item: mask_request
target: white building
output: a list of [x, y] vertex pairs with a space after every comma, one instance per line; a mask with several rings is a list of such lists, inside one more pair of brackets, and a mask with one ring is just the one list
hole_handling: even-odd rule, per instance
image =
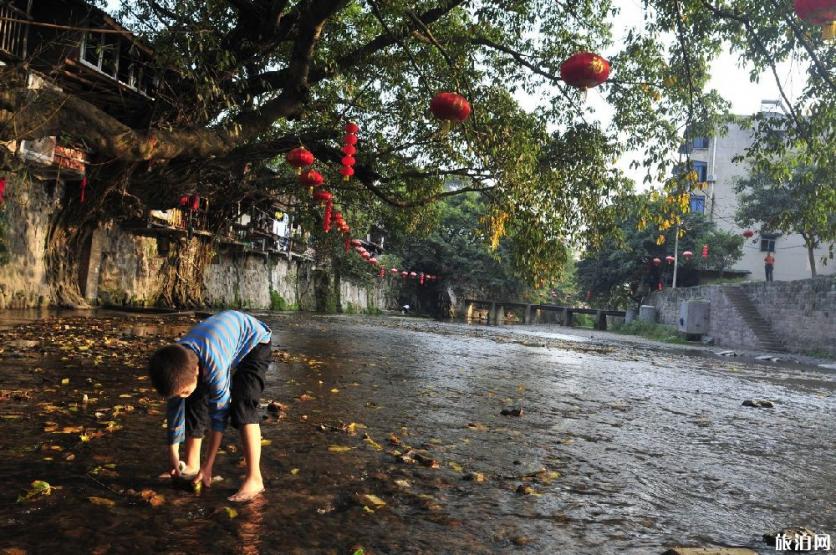
[[[692, 195], [691, 210], [705, 213], [720, 229], [737, 234], [742, 234], [744, 229], [737, 225], [735, 219], [738, 203], [735, 187], [738, 180], [747, 176], [750, 171], [746, 162], [734, 163], [734, 158], [743, 154], [753, 141], [753, 131], [732, 123], [724, 136], [694, 139], [691, 151], [691, 157], [701, 182], [707, 181], [710, 186], [705, 192], [699, 192]], [[743, 256], [732, 269], [752, 272], [749, 279], [760, 281], [765, 279], [764, 258], [770, 250], [775, 256], [774, 278], [777, 282], [811, 278], [811, 271], [808, 253], [801, 235], [762, 234], [757, 224], [750, 228], [756, 234], [744, 243]], [[815, 251], [817, 275], [830, 275], [836, 273], [836, 260], [823, 265], [821, 260], [828, 250], [827, 245]], [[774, 106], [765, 102], [766, 106]]]

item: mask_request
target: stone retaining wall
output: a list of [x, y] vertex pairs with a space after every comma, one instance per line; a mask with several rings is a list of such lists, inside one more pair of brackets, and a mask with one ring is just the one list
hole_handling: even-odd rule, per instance
[[51, 301], [51, 294], [46, 275], [45, 253], [50, 214], [59, 206], [62, 192], [61, 187], [54, 187], [52, 191], [37, 180], [22, 179], [13, 175], [6, 175], [5, 201], [1, 207], [5, 221], [5, 232], [1, 238], [8, 250], [8, 262], [0, 265], [0, 308], [22, 308], [48, 305]]
[[[49, 305], [54, 303], [45, 263], [46, 241], [51, 216], [60, 209], [64, 188], [35, 180], [23, 180], [15, 176], [7, 176], [5, 202], [0, 209], [5, 220], [5, 233], [0, 238], [9, 250], [9, 261], [0, 265], [0, 308], [24, 308]], [[268, 257], [239, 252], [220, 252], [206, 267], [202, 277], [207, 305], [213, 307], [236, 307], [254, 309], [269, 309], [279, 303], [290, 309], [315, 310], [318, 305], [314, 283], [315, 269], [313, 263], [273, 255]], [[114, 225], [106, 225], [94, 232], [90, 245], [90, 260], [86, 276], [79, 276], [83, 295], [91, 305], [104, 304], [151, 306], [156, 305], [167, 285], [162, 271], [164, 258], [158, 253], [157, 238], [134, 235]], [[340, 306], [332, 307], [344, 311], [375, 311], [396, 306], [383, 284], [356, 284], [344, 279], [340, 282]], [[181, 259], [181, 264], [190, 265], [189, 259]], [[195, 237], [192, 242], [203, 240]]]
[[[806, 353], [825, 352], [836, 355], [836, 277], [826, 276], [818, 278], [786, 282], [752, 282], [739, 285], [749, 297], [761, 316], [770, 323], [774, 332], [789, 350]], [[709, 334], [718, 345], [755, 349], [759, 347], [755, 335], [726, 298], [721, 285], [709, 285], [671, 290], [652, 293], [649, 303], [657, 307], [657, 321], [664, 324], [677, 325], [681, 301], [697, 299], [706, 300], [711, 303], [710, 313]]]

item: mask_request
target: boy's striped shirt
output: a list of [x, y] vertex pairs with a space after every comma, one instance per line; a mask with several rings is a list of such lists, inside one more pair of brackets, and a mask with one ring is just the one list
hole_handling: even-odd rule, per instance
[[[224, 431], [231, 398], [230, 388], [232, 371], [249, 352], [260, 343], [269, 343], [271, 336], [271, 330], [267, 325], [252, 316], [236, 311], [223, 311], [199, 323], [176, 342], [196, 352], [200, 364], [202, 385], [208, 389], [208, 399], [213, 431]], [[168, 400], [167, 415], [169, 444], [182, 443], [185, 439], [185, 399], [177, 397]]]

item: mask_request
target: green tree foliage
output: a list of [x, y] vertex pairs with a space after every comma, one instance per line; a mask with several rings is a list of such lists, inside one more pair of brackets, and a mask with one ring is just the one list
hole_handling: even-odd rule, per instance
[[[313, 150], [346, 212], [356, 216], [367, 211], [407, 231], [421, 227], [432, 212], [426, 205], [462, 191], [480, 192], [488, 208], [486, 241], [498, 247], [506, 234], [513, 243], [514, 269], [537, 286], [561, 269], [571, 248], [599, 245], [614, 229], [612, 198], [628, 191], [629, 184], [611, 165], [628, 149], [641, 149], [649, 181], [664, 181], [684, 128], [702, 134], [722, 120], [726, 105], [716, 92], [706, 89], [712, 60], [727, 49], [753, 63], [757, 73], [789, 58], [810, 63], [809, 86], [793, 109], [795, 126], [783, 138], [782, 146], [807, 141], [810, 165], [834, 164], [833, 47], [811, 37], [812, 28], [798, 21], [784, 0], [646, 0], [644, 26], [629, 31], [624, 41], [614, 44], [613, 27], [622, 24], [618, 7], [610, 0], [485, 2], [460, 0], [326, 1], [122, 0], [117, 17], [154, 50], [160, 84], [146, 125], [132, 129], [80, 98], [44, 88], [35, 99], [23, 85], [0, 93], [0, 112], [14, 114], [14, 125], [5, 126], [3, 138], [23, 138], [57, 130], [95, 148], [101, 160], [100, 195], [107, 179], [120, 200], [107, 205], [136, 213], [141, 207], [172, 207], [182, 192], [199, 191], [224, 215], [242, 198], [297, 198], [304, 205], [307, 196], [281, 161], [284, 153], [301, 143]], [[560, 80], [560, 63], [579, 49], [601, 52], [614, 64], [611, 81], [595, 90], [611, 108], [612, 122], [600, 123], [581, 92]], [[429, 99], [439, 90], [457, 90], [475, 107], [471, 119], [446, 134], [428, 112]], [[356, 178], [345, 184], [335, 172], [343, 124], [351, 118], [361, 128]], [[516, 101], [520, 91], [540, 99], [536, 111], [526, 113]], [[773, 148], [765, 125], [753, 157]], [[461, 191], [444, 191], [444, 184], [451, 177], [465, 180]], [[401, 210], [400, 216], [378, 216], [382, 208]]]
[[815, 250], [823, 243], [830, 242], [829, 255], [820, 261], [826, 264], [828, 259], [833, 257], [833, 243], [836, 239], [836, 180], [825, 169], [799, 165], [799, 158], [784, 158], [783, 167], [790, 172], [789, 177], [778, 182], [765, 170], [757, 171], [742, 179], [735, 186], [739, 201], [736, 219], [740, 226], [760, 225], [761, 233], [801, 234], [807, 249], [812, 276], [817, 276]]
[[388, 240], [400, 257], [385, 256], [387, 267], [397, 267], [403, 270], [416, 270], [441, 276], [441, 286], [450, 286], [460, 295], [469, 295], [478, 298], [506, 300], [544, 300], [547, 296], [546, 291], [531, 289], [514, 269], [514, 238], [513, 234], [501, 240], [495, 249], [490, 248], [487, 228], [484, 223], [488, 214], [488, 206], [477, 194], [472, 192], [448, 198], [435, 206], [437, 223], [428, 234], [395, 235]]
[[[648, 203], [653, 211], [661, 211], [663, 201], [640, 197], [630, 197], [615, 206], [619, 215], [619, 234], [599, 248], [587, 252], [577, 264], [577, 279], [581, 292], [591, 292], [593, 304], [605, 304], [609, 306], [624, 306], [653, 289], [659, 280], [670, 276], [673, 268], [664, 261], [667, 256], [673, 256], [675, 227], [662, 229], [654, 222], [640, 229], [639, 222]], [[685, 231], [679, 241], [679, 259], [678, 286], [695, 285], [699, 283], [698, 270], [703, 269], [722, 272], [742, 257], [743, 238], [720, 230], [702, 214], [690, 213], [683, 217], [680, 229]], [[709, 258], [703, 259], [701, 255], [703, 245], [709, 245]], [[694, 255], [690, 262], [681, 255], [684, 251], [691, 251]], [[662, 264], [657, 271], [651, 261], [655, 258], [662, 260]], [[658, 240], [659, 234], [665, 237], [664, 243], [660, 245]]]

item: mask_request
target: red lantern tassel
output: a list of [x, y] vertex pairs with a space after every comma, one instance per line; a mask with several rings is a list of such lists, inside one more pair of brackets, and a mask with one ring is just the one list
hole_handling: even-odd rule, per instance
[[347, 236], [345, 240], [345, 253], [348, 253], [350, 250], [350, 240]]
[[0, 204], [4, 204], [4, 195], [6, 186], [6, 182], [5, 178], [0, 178]]
[[85, 195], [87, 183], [87, 177], [83, 176], [81, 183], [80, 192], [80, 203], [84, 204], [85, 200]]

